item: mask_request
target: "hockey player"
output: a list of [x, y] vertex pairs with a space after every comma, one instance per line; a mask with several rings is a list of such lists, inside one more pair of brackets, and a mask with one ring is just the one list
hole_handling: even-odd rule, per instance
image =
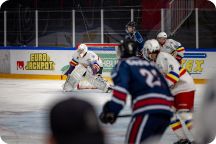
[[181, 65], [182, 59], [184, 56], [185, 49], [184, 48], [180, 43], [172, 39], [167, 39], [167, 34], [164, 32], [160, 32], [159, 34], [158, 32], [157, 39], [161, 47], [161, 51], [169, 53], [176, 58], [176, 59]]
[[127, 33], [125, 37], [125, 39], [127, 39], [134, 40], [138, 45], [138, 55], [142, 57], [141, 53], [142, 54], [141, 50], [143, 49], [144, 44], [144, 40], [141, 34], [137, 31], [136, 30], [136, 23], [134, 21], [130, 21], [126, 26], [126, 33]]
[[158, 68], [164, 76], [166, 80], [167, 81], [172, 93], [174, 96], [174, 102], [175, 114], [171, 121], [170, 125], [173, 130], [178, 138], [179, 138], [179, 141], [174, 144], [190, 144], [189, 138], [185, 133], [182, 126], [181, 122], [185, 124], [186, 128], [190, 131], [192, 126], [192, 113], [194, 104], [195, 86], [193, 79], [184, 68], [182, 68], [177, 60], [172, 56], [168, 53], [164, 52], [160, 52], [160, 46], [157, 40], [153, 39], [144, 44], [144, 48], [148, 51], [144, 54], [147, 54], [148, 59], [155, 62]]
[[169, 125], [172, 115], [171, 106], [173, 102], [173, 97], [165, 80], [158, 70], [156, 68], [153, 63], [151, 63], [138, 57], [135, 57], [137, 53], [137, 46], [135, 42], [127, 39], [124, 43], [119, 46], [117, 53], [120, 57], [119, 62], [115, 66], [112, 72], [112, 79], [114, 83], [112, 99], [105, 104], [102, 112], [100, 116], [101, 121], [106, 124], [108, 123], [113, 124], [118, 116], [119, 113], [125, 105], [127, 96], [129, 94], [131, 95], [132, 113], [132, 117], [130, 123], [128, 127], [126, 138], [126, 143], [131, 144], [139, 144], [152, 137], [157, 136], [160, 138], [161, 136]]
[[104, 91], [104, 92], [108, 92], [110, 89], [110, 87], [108, 83], [101, 77], [103, 66], [101, 59], [92, 51], [88, 51], [88, 47], [84, 44], [80, 44], [75, 52], [74, 52], [72, 60], [70, 62], [70, 67], [66, 73], [64, 74], [68, 76], [68, 77], [63, 87], [64, 90], [66, 91], [70, 91], [76, 89], [77, 85], [84, 76], [89, 82], [91, 84], [97, 88]]

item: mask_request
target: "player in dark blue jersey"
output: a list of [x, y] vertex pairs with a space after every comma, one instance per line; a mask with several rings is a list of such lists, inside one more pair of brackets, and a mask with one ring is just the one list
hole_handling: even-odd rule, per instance
[[154, 136], [161, 136], [169, 125], [171, 118], [173, 114], [171, 107], [173, 102], [173, 97], [165, 80], [158, 70], [155, 68], [154, 64], [142, 59], [138, 57], [135, 57], [137, 53], [137, 44], [133, 41], [127, 40], [122, 44], [120, 45], [117, 52], [121, 56], [119, 61], [114, 68], [112, 72], [112, 78], [114, 83], [112, 99], [104, 105], [102, 113], [100, 114], [100, 118], [103, 123], [108, 123], [113, 124], [118, 116], [119, 113], [125, 105], [127, 96], [129, 94], [131, 95], [132, 113], [132, 117], [128, 129], [126, 138], [126, 142], [131, 144], [144, 142], [147, 139]]
[[144, 46], [144, 42], [145, 42], [141, 34], [137, 31], [136, 30], [136, 23], [134, 21], [130, 21], [126, 26], [126, 32], [127, 34], [125, 35], [125, 39], [130, 40], [128, 39], [133, 40], [137, 43], [138, 47], [138, 51], [137, 49], [138, 52], [138, 55], [142, 57], [142, 52], [141, 52]]

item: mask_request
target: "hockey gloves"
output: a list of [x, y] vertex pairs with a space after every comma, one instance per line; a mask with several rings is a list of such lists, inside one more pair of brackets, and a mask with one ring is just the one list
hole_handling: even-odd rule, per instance
[[116, 121], [117, 115], [110, 111], [109, 107], [109, 103], [111, 102], [108, 102], [104, 105], [103, 110], [99, 117], [101, 121], [101, 122], [107, 124], [108, 123], [112, 124]]
[[112, 113], [103, 113], [103, 111], [100, 115], [100, 118], [101, 122], [107, 124], [108, 123], [113, 124], [115, 122], [116, 118], [114, 114]]

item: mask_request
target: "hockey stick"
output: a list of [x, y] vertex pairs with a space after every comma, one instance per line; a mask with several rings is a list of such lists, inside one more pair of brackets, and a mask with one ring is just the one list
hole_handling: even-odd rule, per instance
[[119, 118], [125, 118], [133, 116], [130, 114], [124, 114], [126, 115], [122, 115], [116, 116]]
[[108, 33], [106, 33], [106, 35], [114, 40], [119, 43], [121, 43], [121, 40], [118, 39], [114, 37]]

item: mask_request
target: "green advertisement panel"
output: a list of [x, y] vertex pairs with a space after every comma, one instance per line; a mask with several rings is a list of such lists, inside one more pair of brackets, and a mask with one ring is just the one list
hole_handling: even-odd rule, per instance
[[111, 72], [112, 69], [117, 62], [116, 54], [114, 53], [97, 53], [100, 58], [102, 59], [103, 63], [103, 72]]

